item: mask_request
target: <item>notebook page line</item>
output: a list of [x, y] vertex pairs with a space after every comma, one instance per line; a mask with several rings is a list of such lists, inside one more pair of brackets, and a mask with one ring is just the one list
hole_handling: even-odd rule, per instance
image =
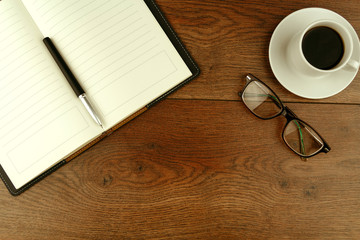
[[[8, 21], [12, 21], [11, 20], [15, 15], [16, 17], [16, 13], [11, 14], [13, 15], [7, 16], [7, 20], [6, 18], [2, 23], [3, 27], [6, 23], [7, 24]], [[5, 16], [6, 11], [1, 14], [4, 14]], [[7, 9], [10, 10], [12, 9]], [[19, 22], [21, 21], [20, 19]]]
[[[10, 148], [17, 145], [19, 141], [23, 141], [24, 137], [28, 137], [32, 135], [34, 135], [39, 131], [40, 131], [43, 126], [44, 125], [39, 126], [41, 125], [36, 126], [37, 123], [36, 118], [33, 118], [31, 122], [35, 127], [29, 128], [28, 125], [14, 127], [12, 130], [2, 134], [2, 137], [8, 138], [7, 139], [6, 143], [1, 144], [5, 148]], [[52, 103], [56, 103], [56, 101], [58, 101], [57, 106], [60, 107], [69, 103], [70, 103], [71, 100], [67, 99], [68, 100], [61, 99], [57, 99], [51, 102]], [[48, 119], [49, 113], [45, 113], [41, 110], [44, 110], [42, 109], [37, 112], [38, 114], [43, 113], [40, 116], [48, 123], [52, 121], [53, 119], [49, 121]], [[18, 134], [14, 135], [13, 132], [22, 132], [20, 133], [24, 135], [22, 136], [18, 135]], [[61, 116], [61, 112], [60, 114], [56, 115], [57, 117]], [[49, 106], [47, 110], [49, 110], [50, 107]], [[64, 101], [59, 101], [62, 100]]]
[[[2, 102], [0, 106], [2, 110], [2, 116], [9, 115], [9, 113], [6, 113], [6, 109], [17, 104], [20, 100], [21, 99], [25, 102], [31, 100], [30, 98], [23, 98], [23, 96], [27, 96], [27, 94], [35, 90], [39, 90], [38, 86], [43, 86], [51, 83], [55, 80], [49, 81], [46, 79], [53, 75], [53, 73], [48, 73], [44, 72], [48, 69], [44, 68], [41, 70], [39, 70], [39, 74], [42, 74], [40, 79], [37, 74], [30, 76], [29, 77], [27, 82], [23, 84], [20, 84], [17, 86], [11, 91], [6, 92], [5, 96], [1, 96], [0, 98], [4, 100]], [[33, 82], [31, 80], [37, 80]]]
[[[3, 65], [4, 61], [5, 62], [9, 65], [11, 65], [15, 61], [19, 61], [19, 59], [15, 58], [11, 59], [11, 58], [14, 54], [15, 53], [19, 51], [23, 52], [24, 55], [26, 55], [30, 52], [36, 49], [37, 47], [38, 46], [28, 47], [27, 46], [28, 44], [32, 42], [32, 40], [28, 40], [30, 41], [26, 42], [19, 46], [19, 48], [17, 49], [9, 50], [12, 52], [10, 52], [6, 55], [1, 59], [0, 60], [0, 65]], [[4, 67], [0, 69], [0, 72], [6, 68], [5, 65]], [[11, 60], [9, 61], [10, 58]]]
[[[149, 52], [159, 46], [159, 43], [155, 42], [149, 47], [148, 47], [144, 44], [143, 43], [142, 47], [147, 47], [147, 48], [136, 55], [132, 58], [125, 59], [127, 60], [121, 65], [117, 65], [115, 69], [112, 67], [120, 62], [118, 61], [129, 55], [136, 52], [134, 51], [140, 50], [140, 47], [136, 49], [131, 49], [128, 53], [123, 55], [109, 63], [110, 64], [106, 67], [114, 70], [110, 71], [112, 72], [108, 72], [108, 74], [104, 75], [99, 78], [99, 74], [101, 74], [103, 70], [100, 70], [96, 72], [92, 72], [91, 74], [92, 75], [85, 78], [86, 79], [85, 83], [86, 83], [88, 88], [92, 90], [94, 90], [95, 86], [99, 85], [103, 85], [104, 83], [108, 84], [112, 82], [112, 81], [119, 80], [118, 77], [109, 78], [116, 73], [120, 72], [120, 73], [124, 72], [124, 68], [130, 65], [130, 66], [134, 63], [139, 60]], [[152, 42], [149, 42], [145, 44], [149, 44]]]
[[[14, 94], [14, 90], [20, 86], [24, 86], [30, 82], [28, 81], [23, 81], [23, 77], [29, 80], [39, 73], [41, 73], [43, 69], [40, 69], [39, 72], [32, 72], [32, 74], [30, 78], [26, 75], [35, 67], [39, 67], [37, 66], [41, 65], [47, 61], [44, 59], [40, 59], [32, 65], [27, 68], [26, 68], [22, 71], [15, 72], [21, 66], [17, 66], [13, 69], [11, 69], [7, 75], [1, 76], [4, 79], [6, 79], [6, 83], [5, 81], [2, 87], [3, 87], [0, 91], [0, 97], [3, 98], [11, 94], [12, 95]], [[40, 55], [35, 55], [31, 57], [37, 57], [42, 54], [38, 54]]]
[[[7, 33], [5, 38], [2, 38], [2, 40], [0, 42], [1, 45], [4, 45], [4, 43], [10, 41], [8, 40], [19, 32], [25, 30], [25, 28], [24, 26], [18, 27], [14, 26], [19, 23], [20, 24], [21, 24], [20, 20], [19, 22], [17, 22], [13, 24], [6, 29], [5, 28], [2, 32], [1, 30], [1, 34]], [[9, 32], [8, 34], [9, 29], [13, 29], [16, 28], [16, 30], [15, 31], [11, 31], [10, 35]], [[25, 32], [24, 36], [28, 35]], [[7, 48], [2, 48], [1, 51], [5, 49]]]
[[[89, 59], [84, 61], [79, 64], [76, 68], [81, 69], [82, 74], [78, 75], [81, 76], [86, 73], [92, 68], [97, 65], [97, 62], [103, 62], [108, 59], [109, 59], [115, 55], [119, 54], [121, 56], [111, 61], [110, 60], [106, 62], [106, 66], [105, 69], [110, 67], [116, 62], [119, 60], [123, 59], [129, 53], [133, 52], [136, 50], [138, 50], [146, 44], [152, 43], [151, 42], [151, 40], [155, 40], [153, 36], [149, 36], [153, 38], [148, 38], [144, 39], [143, 37], [144, 37], [150, 33], [152, 31], [149, 31], [144, 33], [133, 41], [129, 41], [127, 44], [125, 44], [118, 48], [114, 48], [114, 46], [108, 46], [99, 50], [98, 54], [94, 53], [91, 57], [92, 58], [96, 58], [96, 62], [92, 65], [86, 63], [90, 62], [88, 61]], [[113, 52], [101, 57], [100, 54], [104, 52], [106, 50], [110, 49], [110, 47], [112, 51]], [[87, 69], [82, 69], [79, 67], [85, 66], [83, 65], [87, 64]], [[134, 33], [138, 30], [142, 28], [142, 27], [132, 32]], [[128, 48], [128, 47], [132, 45], [134, 45], [134, 47]], [[128, 49], [127, 53], [123, 51]], [[84, 83], [88, 80], [84, 79]], [[140, 44], [136, 43], [140, 42]]]
[[[19, 90], [11, 92], [12, 95], [1, 99], [7, 100], [3, 102], [0, 108], [2, 109], [1, 113], [0, 118], [7, 116], [17, 108], [23, 106], [26, 102], [31, 102], [32, 98], [29, 94], [33, 93], [37, 94], [53, 84], [56, 83], [57, 80], [48, 81], [49, 77], [53, 75], [55, 75], [51, 73], [46, 75], [45, 75], [40, 79], [36, 82], [28, 86], [20, 86]], [[25, 98], [21, 97], [23, 96], [28, 96]], [[38, 76], [35, 75], [33, 78]], [[45, 71], [46, 69], [42, 70]]]
[[[93, 91], [95, 93], [93, 94], [98, 94], [100, 92], [107, 86], [119, 80], [123, 76], [124, 76], [128, 73], [136, 69], [143, 64], [153, 58], [153, 56], [145, 60], [144, 60], [136, 65], [132, 64], [138, 60], [141, 60], [144, 55], [145, 57], [145, 54], [150, 52], [154, 49], [159, 46], [159, 43], [156, 43], [156, 45], [154, 45], [145, 52], [144, 52], [137, 56], [135, 58], [111, 72], [104, 76], [102, 80], [101, 78], [98, 82], [94, 82], [94, 84], [89, 86], [89, 89]], [[104, 81], [103, 80], [105, 79], [109, 79], [111, 80], [106, 82], [106, 86], [98, 87], [96, 86], [99, 85], [103, 85]], [[108, 77], [118, 72], [121, 73], [121, 74], [113, 78]], [[131, 68], [125, 71], [122, 69], [126, 66], [130, 67]], [[160, 53], [156, 53], [156, 55]]]
[[[67, 5], [69, 6], [62, 8], [64, 7], [58, 6], [62, 4], [60, 3], [58, 3], [58, 4], [52, 7], [47, 9], [48, 11], [41, 17], [45, 17], [50, 14], [51, 17], [47, 18], [48, 19], [44, 22], [48, 23], [52, 21], [52, 19], [56, 19], [60, 14], [67, 13], [71, 12], [74, 8], [75, 10], [74, 12], [73, 10], [72, 14], [76, 14], [78, 11], [79, 10], [73, 7], [75, 6], [73, 5]], [[52, 13], [51, 9], [58, 8], [58, 7], [62, 10], [55, 12], [57, 13]], [[94, 0], [90, 2], [88, 2], [88, 5], [92, 4], [94, 2], [98, 0]], [[60, 21], [56, 23], [51, 24], [54, 26], [58, 25], [60, 22]]]
[[[125, 81], [133, 80], [135, 86], [141, 83], [143, 88], [136, 88], [130, 87], [126, 89], [117, 88], [123, 84], [118, 81], [114, 81], [105, 86], [96, 93], [94, 93], [94, 97], [101, 107], [104, 115], [108, 117], [117, 111], [124, 112], [128, 111], [128, 105], [134, 105], [139, 97], [146, 95], [148, 91], [156, 86], [175, 73], [179, 69], [174, 64], [165, 51], [161, 51], [142, 59], [142, 62], [125, 72], [119, 77]], [[119, 95], [112, 95], [108, 97], [107, 96], [110, 89], [119, 89]], [[147, 74], [148, 81], [142, 83], [142, 79], [145, 77], [144, 72], [148, 73]], [[162, 62], [164, 65], [156, 65], [155, 62]], [[156, 78], [152, 77], [156, 74]], [[143, 107], [140, 104], [139, 107]]]
[[[136, 15], [138, 11], [136, 10], [119, 19], [116, 19], [121, 13], [126, 11], [132, 7], [132, 5], [124, 9], [120, 12], [119, 13], [115, 12], [112, 14], [108, 13], [107, 15], [110, 16], [103, 21], [107, 21], [106, 22], [114, 20], [115, 22], [107, 27], [104, 27], [104, 24], [101, 22], [94, 22], [94, 26], [90, 29], [87, 29], [83, 28], [87, 23], [71, 31], [70, 34], [77, 32], [81, 34], [81, 31], [86, 31], [87, 36], [88, 35], [93, 33], [95, 38], [96, 37], [101, 36], [101, 34], [110, 30], [113, 28], [117, 28], [122, 25], [121, 23], [127, 20]], [[74, 42], [68, 41], [67, 40], [67, 44], [63, 46], [66, 48]], [[61, 42], [65, 40], [69, 36], [64, 36], [63, 38], [59, 38], [59, 42]], [[86, 39], [80, 39], [81, 41], [77, 43], [80, 44], [84, 44], [86, 41]], [[97, 17], [105, 17], [101, 15], [100, 15]], [[134, 21], [135, 22], [140, 19], [139, 18]], [[132, 23], [128, 24], [132, 26]], [[129, 27], [131, 26], [127, 26], [125, 27]]]
[[[39, 6], [38, 7], [36, 10], [39, 11], [41, 10], [41, 8], [47, 7], [45, 6], [53, 2], [49, 1], [46, 1], [45, 3]], [[36, 5], [38, 1], [33, 1], [33, 4]], [[60, 4], [59, 2], [58, 4]]]
[[[2, 9], [1, 14], [4, 15], [13, 9], [13, 7], [11, 6], [6, 6]], [[11, 14], [13, 15], [7, 16], [5, 17], [7, 18], [11, 17], [17, 14], [15, 13]]]
[[[97, 13], [95, 12], [100, 10], [98, 9], [92, 11], [81, 17], [76, 18], [78, 19], [73, 19], [73, 21], [68, 23], [65, 27], [64, 25], [61, 29], [56, 29], [56, 25], [57, 26], [62, 23], [62, 19], [59, 20], [57, 24], [51, 25], [50, 31], [59, 32], [68, 31], [68, 35], [73, 34], [78, 31], [79, 31], [85, 26], [91, 23], [94, 24], [98, 24], [105, 20], [99, 20], [99, 18], [104, 17], [103, 13], [102, 12], [96, 16], [90, 16], [92, 17], [82, 24], [75, 27], [69, 31], [68, 26], [69, 25], [78, 21], [82, 18], [85, 18], [92, 13]], [[114, 9], [112, 8], [114, 7], [110, 7], [103, 12], [107, 12], [107, 15], [109, 15], [113, 17], [114, 15], [109, 14], [110, 10]], [[59, 42], [63, 42], [64, 38], [59, 38]], [[117, 6], [125, 2], [124, 0], [123, 2], [119, 2], [116, 6]], [[119, 14], [124, 11], [128, 9], [129, 8], [125, 8], [125, 9], [118, 13]], [[78, 11], [77, 12], [82, 10], [84, 8], [80, 8], [76, 10]], [[70, 17], [70, 16], [76, 14], [74, 13], [68, 16]], [[106, 21], [112, 18], [111, 17], [106, 20], [104, 21]], [[92, 3], [96, 1], [96, 0], [92, 2], [90, 3]]]
[[[33, 42], [33, 40], [28, 40], [30, 41], [25, 42], [22, 44], [16, 49], [12, 49], [8, 50], [11, 52], [7, 53], [3, 52], [5, 51], [0, 51], [5, 55], [1, 61], [0, 59], [0, 64], [5, 66], [0, 69], [0, 72], [2, 72], [6, 69], [8, 69], [8, 66], [12, 65], [16, 62], [19, 66], [20, 61], [24, 62], [25, 57], [32, 51], [33, 51], [38, 48], [36, 47], [38, 46], [30, 46], [28, 47], [29, 44]], [[14, 57], [20, 52], [22, 52], [24, 58], [21, 58], [21, 59]], [[37, 57], [39, 55], [38, 53]], [[6, 62], [6, 66], [5, 64]]]
[[[1, 138], [7, 138], [13, 134], [11, 133], [18, 132], [23, 132], [27, 130], [31, 124], [32, 125], [36, 123], [38, 117], [44, 118], [48, 115], [54, 107], [58, 108], [70, 102], [70, 98], [63, 98], [68, 93], [60, 93], [63, 95], [59, 95], [56, 93], [61, 91], [61, 88], [53, 90], [44, 97], [48, 97], [52, 95], [57, 94], [58, 97], [54, 98], [51, 101], [50, 98], [46, 105], [41, 99], [38, 103], [31, 104], [27, 110], [15, 116], [7, 123], [18, 120], [18, 119], [26, 117], [27, 121], [26, 124], [21, 124], [14, 126], [11, 128], [6, 128], [7, 132], [2, 133]], [[5, 147], [13, 142], [17, 137], [13, 137], [13, 138], [6, 142], [3, 146]], [[38, 108], [38, 109], [34, 111], [34, 108]], [[4, 127], [0, 127], [1, 131]], [[39, 104], [43, 104], [40, 107]]]
[[[41, 8], [47, 7], [47, 9], [50, 8], [55, 8], [61, 5], [63, 3], [61, 2], [55, 3], [55, 5], [49, 6], [50, 4], [54, 4], [54, 2], [52, 1], [46, 1], [46, 2], [39, 5], [38, 6], [37, 11], [39, 11], [43, 9]], [[43, 12], [43, 17], [47, 14], [49, 14], [49, 12], [45, 10]], [[37, 1], [33, 1], [32, 4], [34, 4], [35, 7], [37, 5]]]
[[[127, 29], [132, 27], [141, 20], [141, 18], [137, 18], [134, 20], [129, 24], [117, 30], [114, 34], [118, 34]], [[111, 28], [114, 28], [114, 25], [110, 25], [110, 26], [106, 28], [102, 28], [104, 29], [96, 34], [96, 36], [91, 40], [95, 40], [104, 33], [111, 30]], [[115, 22], [115, 25], [120, 26], [121, 22], [122, 22], [129, 19], [129, 18], [133, 16], [137, 13], [136, 11], [121, 19], [119, 21]], [[74, 41], [68, 41], [66, 45], [64, 45], [63, 50], [68, 50], [70, 53], [76, 47], [72, 46], [73, 49], [68, 49], [69, 46], [77, 40], [72, 40]], [[98, 41], [96, 45], [92, 45], [91, 48], [94, 48], [102, 44], [102, 41]], [[77, 41], [77, 45], [80, 45], [86, 43], [86, 42], [85, 38], [83, 41]], [[73, 61], [78, 59], [79, 56], [72, 58]], [[95, 28], [100, 27], [101, 24], [98, 25], [100, 26], [96, 26], [92, 29], [97, 29]], [[88, 33], [93, 30], [88, 31], [87, 33]], [[68, 37], [65, 36], [63, 39]], [[61, 41], [62, 40], [58, 41], [61, 42]]]
[[[119, 2], [114, 6], [110, 6], [104, 10], [102, 12], [102, 7], [107, 6], [104, 4], [100, 4], [99, 6], [99, 0], [95, 0], [91, 2], [78, 8], [75, 7], [75, 5], [69, 5], [76, 10], [72, 11], [74, 12], [70, 12], [66, 15], [61, 16], [57, 22], [51, 23], [50, 19], [46, 19], [44, 22], [50, 26], [49, 29], [50, 31], [59, 32], [67, 31], [69, 27], [70, 26], [74, 23], [77, 22], [81, 22], [81, 19], [87, 19], [89, 20], [82, 25], [77, 26], [77, 29], [73, 29], [69, 34], [73, 33], [77, 30], [81, 28], [85, 25], [97, 23], [98, 18], [103, 16], [105, 12], [106, 13], [113, 9], [117, 6], [122, 4], [127, 1], [126, 0]], [[76, 13], [80, 12], [85, 8], [89, 8], [91, 7], [90, 3], [91, 4], [96, 2], [97, 3], [96, 7], [95, 7], [90, 11], [84, 11], [87, 13], [80, 15]], [[75, 16], [77, 17], [71, 21], [67, 22], [67, 24], [62, 26], [62, 28], [58, 28], [59, 25], [63, 24], [63, 20], [66, 19], [70, 19]], [[52, 11], [56, 12], [56, 15], [60, 15], [61, 12], [65, 12], [66, 11], [51, 8], [53, 9], [48, 9], [48, 11], [52, 12]], [[100, 12], [100, 13], [95, 16], [90, 16], [93, 14], [99, 13], [97, 12]]]
[[[50, 144], [48, 148], [40, 150], [41, 146], [37, 146], [33, 148], [29, 148], [29, 142], [37, 142], [47, 136], [47, 132], [52, 129], [60, 128], [64, 124], [62, 123], [72, 124], [73, 120], [72, 116], [76, 115], [80, 115], [79, 110], [75, 107], [74, 107], [65, 111], [60, 115], [53, 118], [47, 124], [37, 131], [37, 134], [31, 134], [16, 146], [9, 151], [7, 155], [17, 172], [20, 174], [31, 168], [31, 167], [45, 158], [55, 151], [63, 146], [73, 138], [80, 134], [82, 132], [89, 128], [84, 118], [77, 120], [82, 122], [79, 127], [70, 134], [60, 138], [54, 138], [51, 145]], [[30, 156], [31, 161], [23, 162], [22, 157], [23, 153], [20, 153], [20, 151], [24, 151], [26, 155]]]

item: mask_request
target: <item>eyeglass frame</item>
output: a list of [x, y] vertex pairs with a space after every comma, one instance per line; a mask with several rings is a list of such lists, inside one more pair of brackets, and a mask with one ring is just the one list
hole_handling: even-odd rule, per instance
[[[247, 83], [246, 84], [243, 88], [238, 94], [240, 97], [245, 106], [252, 114], [261, 119], [265, 120], [269, 120], [277, 117], [281, 115], [285, 117], [287, 121], [283, 128], [282, 133], [282, 138], [288, 148], [290, 149], [296, 154], [301, 157], [301, 159], [305, 161], [309, 158], [314, 156], [322, 152], [324, 153], [328, 153], [331, 149], [329, 145], [325, 140], [311, 125], [297, 117], [297, 115], [289, 108], [285, 105], [284, 104], [274, 91], [266, 84], [262, 81], [250, 73], [246, 75], [246, 79]], [[289, 123], [294, 120], [300, 122], [301, 122], [310, 127], [320, 138], [323, 143], [323, 147], [318, 150], [315, 153], [308, 155], [301, 154], [297, 152], [291, 147], [290, 147], [285, 139], [284, 134], [285, 134], [285, 130]], [[261, 117], [251, 110], [247, 105], [244, 100], [244, 92], [251, 82], [255, 82], [255, 80], [259, 82], [269, 89], [274, 95], [277, 100], [277, 104], [279, 104], [281, 108], [281, 111], [273, 116], [264, 118], [265, 117]]]

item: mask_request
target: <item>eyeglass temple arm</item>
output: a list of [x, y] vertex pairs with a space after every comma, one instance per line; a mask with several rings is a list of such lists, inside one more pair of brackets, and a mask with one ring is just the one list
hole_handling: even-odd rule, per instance
[[[298, 127], [299, 137], [300, 144], [301, 150], [301, 152], [304, 156], [305, 154], [305, 147], [303, 135], [301, 128], [301, 127], [298, 121], [294, 121], [297, 127]], [[306, 158], [302, 157], [301, 156], [302, 160], [305, 160], [306, 162]]]
[[[294, 121], [298, 129], [299, 135], [299, 139], [301, 151], [301, 153], [305, 155], [305, 146], [304, 142], [303, 133], [299, 122], [298, 121]], [[284, 106], [285, 110], [283, 113], [285, 117], [286, 117], [288, 121], [293, 120], [295, 119], [293, 118], [297, 118], [297, 116], [291, 109], [286, 106], [285, 107]], [[305, 161], [307, 160], [307, 159], [303, 157], [300, 158]]]

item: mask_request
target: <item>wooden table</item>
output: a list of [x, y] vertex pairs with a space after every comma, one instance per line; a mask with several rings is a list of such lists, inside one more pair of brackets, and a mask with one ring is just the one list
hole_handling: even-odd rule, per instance
[[[129, 123], [18, 197], [12, 197], [4, 186], [0, 186], [0, 239], [280, 239], [360, 239], [360, 74], [356, 77], [349, 87], [337, 95], [321, 100], [310, 100], [298, 97], [289, 92], [278, 83], [271, 70], [268, 58], [268, 47], [272, 32], [282, 19], [295, 10], [313, 6], [327, 8], [343, 15], [360, 34], [360, 2], [356, 0], [337, 1], [329, 0], [286, 0], [157, 0], [158, 3], [202, 70], [202, 75], [139, 117]], [[285, 119], [281, 118], [265, 121], [256, 118], [245, 109], [237, 94], [244, 83], [243, 76], [250, 71], [274, 89], [284, 102], [306, 121], [312, 124], [330, 144], [332, 148], [331, 153], [319, 155], [304, 163], [284, 145], [280, 136]]]

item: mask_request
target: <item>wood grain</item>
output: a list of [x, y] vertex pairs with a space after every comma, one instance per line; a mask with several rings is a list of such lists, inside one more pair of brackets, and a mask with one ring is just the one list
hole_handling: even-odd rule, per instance
[[[20, 196], [15, 198], [9, 195], [4, 187], [0, 189], [1, 222], [0, 229], [2, 239], [55, 239], [355, 239], [360, 236], [359, 218], [360, 167], [358, 141], [360, 131], [356, 124], [360, 121], [359, 106], [353, 105], [311, 104], [288, 104], [290, 108], [316, 128], [333, 148], [330, 153], [317, 156], [304, 163], [283, 144], [280, 135], [285, 119], [280, 118], [267, 121], [257, 119], [245, 109], [241, 102], [233, 101], [165, 100], [125, 126]], [[343, 113], [334, 115], [334, 111]]]
[[[223, 239], [360, 239], [360, 150], [359, 146], [360, 132], [358, 125], [360, 121], [359, 75], [346, 90], [330, 98], [317, 101], [299, 98], [281, 87], [271, 72], [267, 56], [268, 46], [272, 32], [280, 21], [290, 13], [301, 8], [317, 6], [334, 10], [346, 18], [354, 27], [355, 31], [360, 32], [360, 2], [356, 0], [333, 1], [277, 0], [262, 1], [258, 0], [157, 0], [168, 19], [199, 65], [202, 71], [201, 76], [118, 130], [18, 197], [12, 197], [4, 186], [0, 186], [0, 239]], [[286, 119], [280, 118], [266, 121], [258, 119], [248, 112], [238, 98], [237, 93], [244, 84], [242, 77], [248, 72], [252, 72], [272, 87], [281, 98], [300, 117], [311, 124], [328, 142], [333, 149], [327, 154], [321, 154], [304, 163], [284, 145], [281, 139], [281, 131]]]
[[[236, 100], [237, 96], [233, 89], [238, 89], [244, 75], [249, 72], [254, 74], [268, 83], [283, 96], [283, 101], [302, 102], [309, 101], [290, 93], [278, 83], [271, 70], [268, 58], [268, 48], [272, 33], [284, 17], [297, 10], [309, 7], [320, 7], [329, 9], [338, 13], [348, 20], [353, 26], [356, 32], [360, 32], [360, 7], [360, 1], [344, 1], [340, 2], [327, 0], [311, 1], [306, 0], [300, 1], [282, 1], [278, 0], [262, 1], [246, 1], [230, 0], [223, 1], [213, 0], [202, 1], [198, 0], [177, 0], [173, 1], [159, 0], [158, 2], [163, 9], [175, 30], [181, 37], [199, 64], [202, 71], [202, 76], [172, 96], [176, 98], [199, 99], [223, 99]], [[327, 103], [360, 103], [359, 91], [360, 87], [360, 77], [356, 76], [350, 86], [335, 96], [317, 101]]]

